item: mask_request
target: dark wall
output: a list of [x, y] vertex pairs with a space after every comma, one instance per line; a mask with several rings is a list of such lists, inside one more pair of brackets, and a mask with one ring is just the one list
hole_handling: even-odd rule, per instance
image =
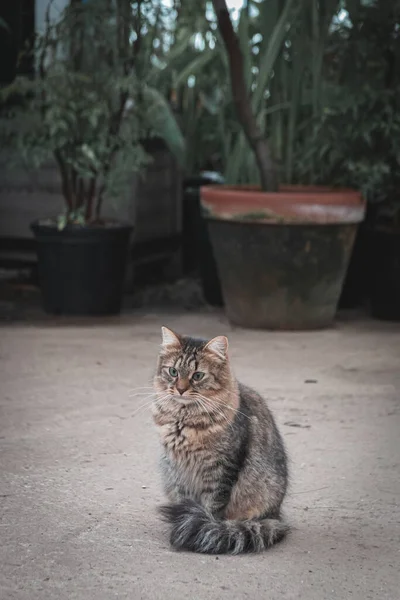
[[35, 0], [2, 0], [0, 3], [0, 17], [8, 24], [8, 29], [0, 28], [0, 85], [9, 83], [14, 79], [17, 74], [33, 74], [33, 58], [31, 54], [26, 52], [32, 42], [34, 33], [35, 13]]

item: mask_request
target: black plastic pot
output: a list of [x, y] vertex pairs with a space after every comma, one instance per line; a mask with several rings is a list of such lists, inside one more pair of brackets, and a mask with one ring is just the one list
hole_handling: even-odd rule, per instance
[[188, 178], [184, 183], [183, 233], [183, 266], [185, 274], [191, 274], [198, 272], [201, 278], [204, 297], [207, 303], [213, 306], [223, 306], [223, 300], [220, 280], [206, 221], [202, 214], [200, 200], [200, 187], [211, 184], [224, 183], [222, 178], [218, 173], [205, 172], [198, 177]]
[[36, 222], [30, 225], [37, 241], [38, 271], [44, 309], [47, 313], [61, 315], [114, 315], [120, 313], [121, 307], [129, 241], [133, 229], [130, 225], [114, 224], [103, 226], [69, 226], [60, 232], [54, 225]]
[[395, 321], [400, 321], [400, 231], [387, 228], [376, 229], [370, 233], [371, 239], [371, 265], [370, 308], [372, 317], [382, 320]]

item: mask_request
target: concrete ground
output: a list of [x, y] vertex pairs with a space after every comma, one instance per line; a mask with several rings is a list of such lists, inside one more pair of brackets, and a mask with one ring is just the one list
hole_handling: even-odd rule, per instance
[[[400, 325], [361, 320], [341, 321], [331, 331], [308, 333], [273, 333], [232, 329], [220, 314], [139, 315], [101, 322], [46, 321], [5, 325], [0, 330], [1, 413], [0, 418], [0, 600], [107, 600], [117, 598], [144, 600], [302, 599], [307, 600], [397, 600], [400, 596]], [[284, 511], [295, 529], [285, 542], [260, 556], [214, 557], [172, 552], [169, 547], [167, 526], [161, 522], [155, 509], [162, 499], [157, 470], [158, 443], [146, 401], [163, 323], [181, 332], [210, 336], [226, 332], [230, 339], [232, 360], [238, 377], [265, 394], [283, 432], [291, 459], [292, 483]]]

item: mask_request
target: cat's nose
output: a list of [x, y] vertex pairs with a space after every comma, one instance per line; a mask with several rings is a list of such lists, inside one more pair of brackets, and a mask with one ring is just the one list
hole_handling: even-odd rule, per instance
[[177, 382], [176, 387], [176, 388], [180, 395], [183, 395], [185, 391], [187, 391], [189, 387], [187, 383], [185, 382]]

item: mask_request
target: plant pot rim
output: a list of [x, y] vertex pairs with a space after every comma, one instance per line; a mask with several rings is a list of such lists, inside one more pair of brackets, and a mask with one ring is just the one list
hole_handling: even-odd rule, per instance
[[257, 186], [209, 185], [201, 188], [201, 200], [204, 216], [208, 219], [212, 219], [259, 224], [280, 224], [295, 225], [314, 224], [318, 225], [356, 223], [360, 222], [365, 218], [366, 203], [359, 191], [346, 188], [333, 188], [326, 186], [317, 186], [285, 185], [281, 186], [278, 192], [264, 192]]
[[[133, 225], [127, 222], [110, 219], [106, 219], [101, 222], [96, 222], [85, 224], [77, 224], [69, 223], [64, 227], [62, 231], [68, 230], [68, 231], [101, 230], [127, 229], [133, 229]], [[55, 217], [49, 217], [45, 218], [41, 218], [34, 220], [29, 227], [58, 230], [57, 222]]]
[[45, 243], [51, 241], [61, 243], [81, 243], [85, 244], [98, 243], [106, 243], [115, 241], [131, 235], [134, 227], [130, 224], [119, 222], [109, 223], [105, 225], [101, 224], [83, 225], [68, 224], [62, 230], [58, 229], [57, 224], [50, 219], [38, 219], [31, 223], [30, 227], [36, 240], [41, 243]]

